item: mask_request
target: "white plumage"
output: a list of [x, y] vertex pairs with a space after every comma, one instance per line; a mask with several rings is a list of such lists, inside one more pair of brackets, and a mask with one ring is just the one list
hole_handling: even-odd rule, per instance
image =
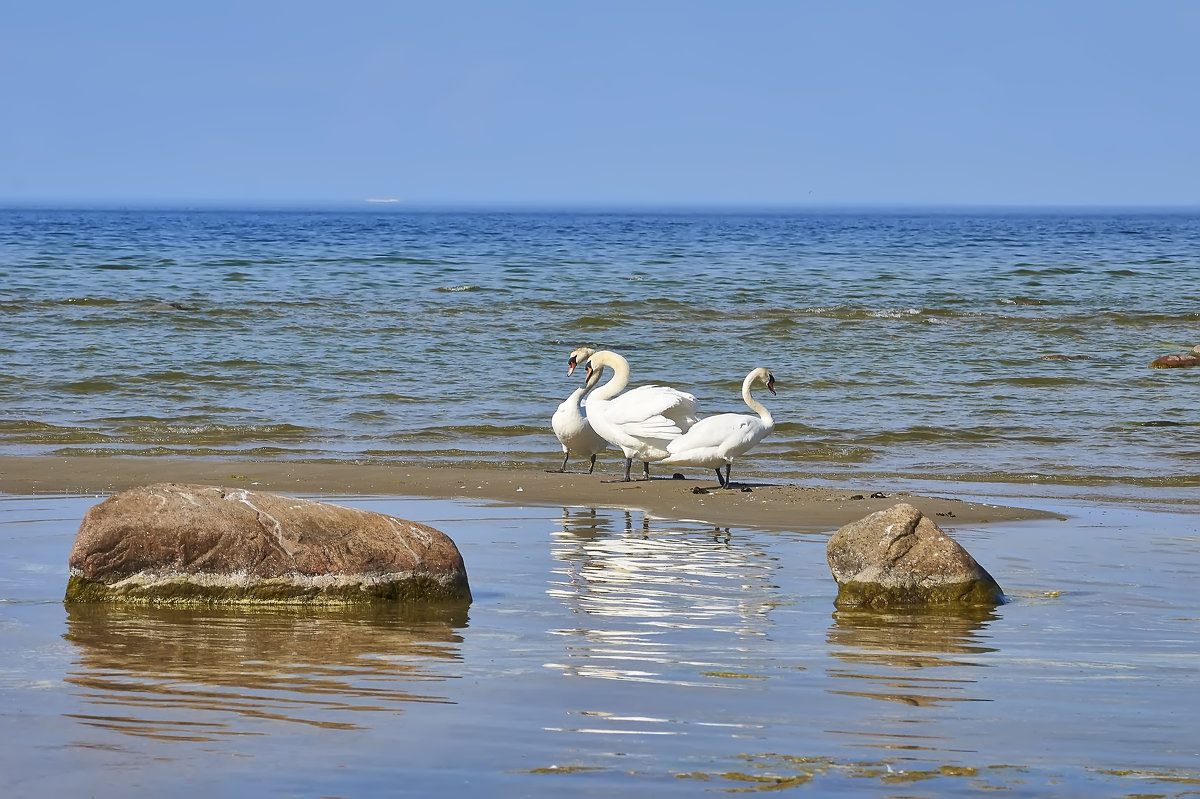
[[[742, 396], [745, 402], [758, 415], [728, 413], [716, 415], [699, 420], [684, 434], [667, 443], [668, 456], [661, 460], [665, 464], [715, 468], [721, 487], [730, 487], [730, 472], [733, 459], [747, 452], [774, 431], [774, 421], [770, 412], [752, 396], [751, 387], [757, 381], [762, 382], [773, 395], [775, 380], [769, 369], [761, 366], [751, 371], [743, 381]], [[725, 465], [725, 474], [721, 472], [721, 465]]]
[[668, 387], [648, 385], [619, 394], [628, 384], [630, 372], [627, 360], [616, 353], [606, 350], [591, 354], [587, 359], [588, 378], [585, 387], [590, 388], [598, 383], [605, 367], [613, 369], [613, 377], [604, 385], [594, 389], [587, 400], [588, 418], [594, 430], [609, 443], [621, 449], [626, 459], [623, 481], [629, 481], [632, 461], [635, 457], [644, 462], [644, 479], [649, 479], [649, 463], [669, 456], [667, 445], [697, 423], [697, 404], [694, 395]]
[[[589, 474], [593, 472], [597, 454], [606, 449], [607, 443], [593, 428], [583, 412], [584, 397], [590, 387], [586, 385], [572, 392], [570, 396], [558, 406], [551, 419], [551, 426], [562, 446], [564, 454], [563, 463], [559, 469], [546, 471], [565, 472], [568, 461], [572, 454], [581, 457], [590, 457]], [[572, 351], [568, 375], [572, 373], [577, 362], [586, 359], [594, 351], [585, 347]]]

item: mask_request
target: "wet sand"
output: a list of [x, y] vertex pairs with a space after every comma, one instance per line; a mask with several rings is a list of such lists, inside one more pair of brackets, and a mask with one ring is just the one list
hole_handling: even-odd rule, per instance
[[958, 524], [1057, 518], [1056, 514], [1030, 509], [968, 501], [950, 496], [921, 496], [894, 492], [883, 496], [869, 484], [840, 487], [816, 487], [791, 483], [784, 479], [735, 481], [733, 490], [717, 489], [715, 479], [692, 474], [681, 480], [666, 476], [628, 483], [606, 482], [616, 474], [555, 473], [528, 469], [442, 467], [438, 466], [195, 459], [52, 457], [0, 457], [0, 493], [23, 495], [61, 493], [107, 494], [130, 487], [159, 482], [189, 483], [238, 487], [313, 497], [380, 496], [450, 498], [491, 501], [520, 505], [637, 509], [661, 518], [692, 520], [723, 526], [745, 526], [769, 529], [831, 530], [900, 501], [911, 503], [928, 515]]

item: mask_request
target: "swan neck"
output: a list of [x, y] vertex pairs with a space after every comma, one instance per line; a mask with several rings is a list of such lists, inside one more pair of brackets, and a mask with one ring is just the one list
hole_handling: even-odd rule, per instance
[[769, 425], [773, 425], [773, 418], [769, 410], [759, 401], [753, 396], [751, 388], [754, 382], [754, 377], [753, 373], [745, 378], [742, 388], [742, 396], [747, 406], [756, 413], [765, 424]]
[[629, 381], [630, 371], [628, 363], [623, 357], [610, 352], [604, 352], [592, 356], [591, 361], [593, 368], [602, 370], [606, 365], [613, 370], [613, 376], [608, 382], [595, 388], [591, 394], [591, 398], [603, 401], [611, 398], [624, 390]]

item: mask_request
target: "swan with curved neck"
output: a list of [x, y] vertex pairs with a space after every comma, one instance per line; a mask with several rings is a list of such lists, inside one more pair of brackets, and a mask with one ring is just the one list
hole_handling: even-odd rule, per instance
[[[774, 419], [769, 410], [753, 397], [751, 390], [756, 381], [763, 383], [771, 393], [775, 394], [775, 380], [769, 369], [761, 366], [748, 373], [742, 384], [742, 397], [746, 405], [758, 415], [728, 413], [715, 415], [702, 419], [683, 435], [669, 442], [667, 446], [669, 455], [661, 461], [665, 464], [715, 468], [720, 486], [726, 488], [731, 487], [729, 474], [733, 460], [751, 449], [774, 431]], [[722, 464], [726, 468], [723, 476], [721, 470]]]
[[[590, 457], [589, 474], [593, 473], [597, 454], [607, 448], [607, 442], [595, 432], [583, 412], [584, 398], [590, 386], [584, 385], [574, 391], [558, 406], [551, 419], [551, 427], [561, 444], [564, 454], [563, 462], [559, 469], [546, 471], [564, 473], [571, 454], [579, 456]], [[595, 351], [589, 348], [578, 348], [572, 352], [568, 374], [572, 373], [577, 362], [585, 361]]]
[[[629, 365], [625, 358], [612, 351], [602, 350], [586, 357], [587, 377], [585, 387], [592, 389], [587, 401], [588, 417], [595, 431], [609, 443], [621, 449], [626, 459], [623, 482], [630, 481], [631, 462], [636, 457], [644, 462], [644, 479], [650, 479], [648, 463], [668, 457], [667, 444], [691, 428], [697, 421], [697, 404], [694, 395], [668, 387], [651, 385], [639, 387], [621, 394], [628, 384], [630, 373]], [[596, 387], [606, 367], [611, 369], [614, 375], [607, 383]]]

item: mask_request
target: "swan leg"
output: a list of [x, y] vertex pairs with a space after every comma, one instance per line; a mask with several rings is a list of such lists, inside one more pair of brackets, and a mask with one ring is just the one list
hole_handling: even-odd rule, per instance
[[[565, 473], [567, 464], [569, 457], [569, 452], [564, 452], [564, 458], [561, 467], [557, 470], [548, 469], [544, 471], [550, 472], [557, 473]], [[593, 458], [594, 461], [594, 455]]]
[[592, 474], [593, 472], [597, 456], [594, 453], [590, 458], [590, 464], [588, 474]]
[[642, 480], [651, 480], [649, 462], [644, 460], [643, 465], [643, 476]]
[[632, 458], [626, 458], [624, 477], [620, 479], [603, 481], [606, 482], [631, 482], [630, 474]]
[[719, 466], [715, 469], [719, 484], [722, 488], [726, 486], [726, 482], [724, 477]]
[[725, 469], [724, 483], [724, 487], [728, 489], [732, 487], [730, 476], [731, 467], [731, 463], [727, 463]]

